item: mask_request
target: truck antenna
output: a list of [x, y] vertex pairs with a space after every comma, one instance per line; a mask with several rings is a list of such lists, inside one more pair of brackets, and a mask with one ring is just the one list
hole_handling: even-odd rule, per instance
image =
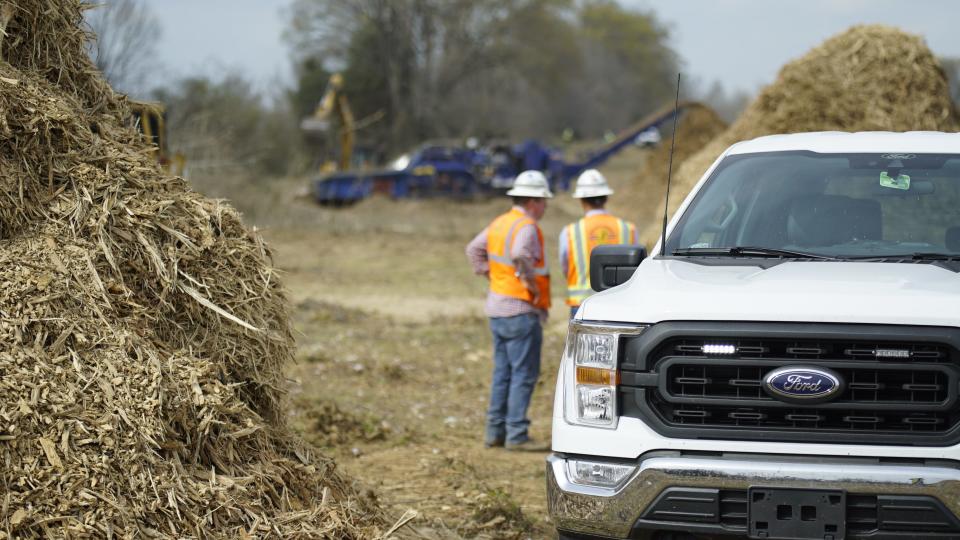
[[675, 146], [677, 127], [677, 123], [679, 112], [679, 103], [680, 81], [681, 74], [678, 71], [677, 81], [675, 107], [673, 121], [674, 121], [671, 146], [669, 157], [668, 172], [663, 220], [661, 246], [661, 257], [665, 256], [666, 242], [666, 232], [668, 221], [668, 215], [670, 186], [672, 174], [672, 164]]

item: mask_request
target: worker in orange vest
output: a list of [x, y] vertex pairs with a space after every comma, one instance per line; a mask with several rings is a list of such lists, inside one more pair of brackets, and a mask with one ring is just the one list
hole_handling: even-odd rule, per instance
[[502, 446], [509, 450], [542, 451], [550, 448], [531, 439], [528, 433], [529, 420], [527, 414], [535, 384], [539, 376], [542, 339], [542, 323], [546, 320], [550, 303], [550, 282], [543, 234], [538, 223], [545, 213], [548, 199], [552, 197], [546, 177], [540, 171], [530, 170], [518, 175], [511, 190], [506, 193], [513, 198], [513, 208], [495, 219], [468, 244], [466, 252], [475, 273], [486, 276], [490, 283], [485, 309], [493, 336], [493, 377], [485, 434], [485, 446], [489, 448]]
[[636, 228], [634, 224], [611, 215], [604, 209], [608, 196], [614, 194], [604, 176], [596, 169], [588, 169], [578, 177], [573, 197], [580, 200], [585, 216], [576, 222], [570, 224], [561, 231], [559, 242], [559, 254], [561, 267], [567, 278], [567, 297], [566, 302], [570, 307], [570, 318], [574, 317], [581, 303], [592, 293], [589, 276], [590, 253], [596, 245], [615, 244], [636, 244]]

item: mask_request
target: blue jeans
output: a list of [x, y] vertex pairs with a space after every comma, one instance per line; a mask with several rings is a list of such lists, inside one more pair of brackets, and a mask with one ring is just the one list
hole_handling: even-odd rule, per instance
[[485, 438], [488, 443], [504, 441], [508, 444], [519, 444], [529, 439], [528, 432], [529, 420], [526, 415], [540, 370], [542, 335], [542, 328], [537, 314], [524, 314], [519, 316], [490, 318], [490, 325], [493, 337], [494, 357], [494, 367]]
[[579, 308], [579, 306], [571, 306], [570, 309], [570, 319], [572, 320], [575, 316]]

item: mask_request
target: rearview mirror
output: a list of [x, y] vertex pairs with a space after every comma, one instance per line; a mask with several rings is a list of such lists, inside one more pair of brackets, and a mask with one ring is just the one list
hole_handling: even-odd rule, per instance
[[647, 255], [646, 248], [641, 245], [617, 245], [601, 245], [594, 248], [590, 255], [590, 282], [592, 290], [599, 291], [608, 289], [624, 283], [630, 279], [638, 266]]

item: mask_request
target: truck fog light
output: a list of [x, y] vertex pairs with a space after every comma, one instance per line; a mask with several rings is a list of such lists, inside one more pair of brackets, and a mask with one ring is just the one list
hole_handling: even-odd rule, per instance
[[618, 489], [632, 473], [636, 470], [636, 466], [578, 460], [568, 460], [567, 465], [568, 479], [575, 484]]
[[598, 425], [611, 425], [614, 420], [614, 412], [615, 396], [613, 387], [600, 387], [585, 385], [577, 385], [577, 400], [578, 416], [581, 422]]

